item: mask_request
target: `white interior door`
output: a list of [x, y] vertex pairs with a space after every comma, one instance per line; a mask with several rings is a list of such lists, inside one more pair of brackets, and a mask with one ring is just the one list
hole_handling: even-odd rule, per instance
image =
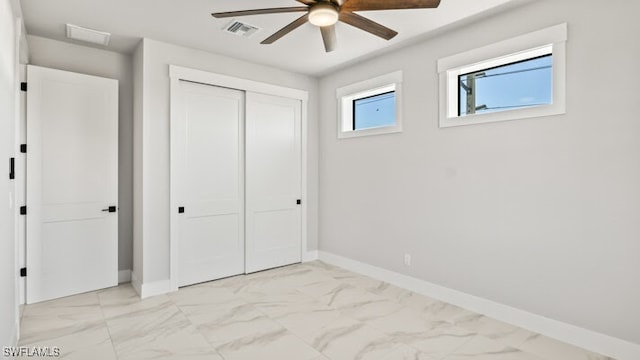
[[172, 202], [176, 208], [172, 209], [175, 217], [178, 259], [178, 286], [184, 286], [244, 273], [244, 131], [243, 127], [244, 109], [244, 93], [240, 91], [183, 81], [179, 81], [176, 105], [172, 119]]
[[117, 240], [118, 160], [118, 81], [28, 65], [27, 125], [27, 302], [32, 303], [117, 285]]
[[301, 262], [301, 207], [299, 203], [301, 195], [301, 102], [297, 100], [247, 92], [246, 97], [246, 267], [246, 273]]

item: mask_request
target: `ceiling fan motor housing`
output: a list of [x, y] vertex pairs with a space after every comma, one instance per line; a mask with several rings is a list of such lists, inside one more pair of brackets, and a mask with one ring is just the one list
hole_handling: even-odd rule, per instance
[[329, 2], [320, 2], [315, 4], [310, 7], [309, 16], [309, 22], [314, 25], [322, 27], [334, 25], [338, 21], [339, 17], [339, 10], [333, 3]]

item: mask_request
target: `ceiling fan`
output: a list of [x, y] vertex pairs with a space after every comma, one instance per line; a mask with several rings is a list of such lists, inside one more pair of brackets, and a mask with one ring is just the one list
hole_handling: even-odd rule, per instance
[[306, 13], [261, 42], [261, 44], [271, 44], [305, 23], [308, 22], [320, 28], [326, 52], [330, 52], [334, 50], [337, 44], [335, 24], [340, 21], [370, 33], [389, 41], [399, 33], [354, 12], [359, 11], [410, 9], [435, 8], [439, 6], [440, 0], [295, 0], [306, 6], [258, 9], [238, 11], [211, 13], [214, 18], [223, 18], [252, 15], [297, 12]]

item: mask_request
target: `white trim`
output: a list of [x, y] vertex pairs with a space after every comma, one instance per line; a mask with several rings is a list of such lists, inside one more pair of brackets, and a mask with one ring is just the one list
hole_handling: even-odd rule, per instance
[[[337, 126], [337, 137], [340, 139], [402, 132], [402, 87], [403, 75], [402, 71], [395, 71], [395, 72], [383, 75], [338, 88], [336, 94], [338, 103]], [[353, 100], [389, 91], [391, 90], [395, 92], [396, 105], [395, 125], [355, 130], [352, 129], [353, 119]]]
[[[437, 67], [439, 74], [439, 124], [440, 128], [485, 123], [564, 114], [566, 110], [566, 56], [567, 24], [563, 23], [468, 51], [443, 58], [438, 60]], [[536, 53], [548, 50], [552, 48], [553, 60], [552, 73], [553, 79], [552, 92], [553, 96], [552, 104], [525, 108], [486, 113], [458, 116], [458, 75], [473, 71], [482, 68], [488, 68], [496, 65], [509, 63], [516, 59], [523, 59], [524, 54], [529, 54], [528, 58], [534, 57]]]
[[134, 289], [138, 295], [142, 298], [142, 286], [141, 282], [134, 271], [132, 271], [131, 274], [131, 284]]
[[[307, 173], [308, 169], [308, 91], [290, 88], [241, 78], [173, 65], [169, 65], [170, 87], [170, 124], [176, 117], [176, 101], [178, 101], [179, 83], [182, 80], [234, 89], [247, 92], [253, 92], [299, 100], [301, 101], [301, 157], [302, 161], [301, 188], [301, 214], [302, 218], [301, 229], [301, 261], [307, 252], [308, 232], [308, 177]], [[178, 290], [178, 247], [177, 243], [178, 215], [176, 211], [172, 211], [170, 217], [170, 273], [169, 284], [167, 292]], [[170, 200], [171, 208], [175, 209], [178, 205], [174, 198], [174, 188], [175, 182], [173, 172], [170, 170]], [[173, 153], [170, 150], [170, 164], [174, 164]], [[145, 293], [144, 283], [141, 291], [137, 292], [142, 295]]]
[[[176, 209], [178, 201], [176, 197], [178, 190], [177, 180], [174, 174], [174, 167], [177, 162], [175, 151], [175, 127], [174, 123], [178, 117], [178, 99], [180, 92], [180, 77], [171, 76], [170, 81], [170, 140], [170, 150], [169, 148], [170, 161], [169, 165], [170, 171], [170, 240], [170, 257], [169, 261], [171, 288], [174, 291], [178, 289], [178, 278], [179, 280], [178, 263], [179, 259], [178, 254], [179, 248], [176, 240], [179, 236], [179, 218], [176, 213]], [[170, 64], [170, 74], [174, 74], [175, 70]]]
[[19, 332], [20, 326], [19, 321], [17, 321], [14, 323], [14, 327], [12, 332], [11, 341], [11, 345], [9, 346], [17, 346], [18, 343], [20, 338], [20, 334]]
[[[15, 164], [16, 178], [15, 202], [21, 204], [26, 204], [26, 154], [21, 153], [16, 149], [16, 162]], [[17, 268], [22, 268], [26, 267], [26, 217], [17, 215], [17, 223], [16, 232], [18, 257], [16, 262]], [[19, 117], [17, 129], [16, 148], [21, 144], [26, 144], [26, 108], [27, 94], [17, 89], [19, 101], [18, 114]], [[26, 304], [26, 277], [18, 277], [18, 304]], [[27, 66], [24, 64], [20, 64], [18, 70], [20, 82], [27, 82]]]
[[317, 250], [313, 250], [311, 251], [307, 251], [303, 253], [302, 262], [307, 262], [314, 261], [319, 259], [319, 251]]
[[141, 283], [137, 276], [135, 272], [131, 271], [131, 284], [134, 289], [140, 297], [142, 299], [158, 295], [165, 294], [177, 290], [172, 288], [172, 283], [170, 279], [163, 280], [147, 283]]
[[240, 78], [194, 69], [173, 65], [169, 65], [169, 76], [173, 79], [190, 81], [241, 90], [256, 92], [269, 95], [273, 95], [308, 101], [308, 91], [296, 89]]
[[337, 266], [434, 298], [509, 323], [582, 348], [621, 360], [633, 360], [640, 359], [640, 345], [555, 320], [462, 292], [406, 275], [398, 273], [324, 251], [319, 251], [319, 259], [330, 264]]
[[148, 283], [141, 283], [141, 291], [140, 298], [142, 299], [154, 296], [168, 293], [176, 290], [173, 289], [171, 280], [167, 279]]
[[308, 251], [308, 173], [308, 148], [309, 144], [308, 139], [308, 100], [301, 100], [301, 162], [302, 160], [301, 169], [301, 215], [302, 219], [301, 226], [301, 239], [302, 243], [301, 250], [301, 260], [304, 262], [305, 255]]
[[452, 69], [473, 64], [502, 55], [516, 53], [530, 48], [541, 47], [553, 43], [567, 41], [568, 35], [567, 24], [563, 23], [498, 42], [478, 48], [453, 55], [437, 60], [437, 69], [438, 73], [442, 73]]
[[128, 269], [126, 270], [119, 270], [118, 275], [118, 284], [128, 283], [131, 282], [132, 275], [132, 271]]

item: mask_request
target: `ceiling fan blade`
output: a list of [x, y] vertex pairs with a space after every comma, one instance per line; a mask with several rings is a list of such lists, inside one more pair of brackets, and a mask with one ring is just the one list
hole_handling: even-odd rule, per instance
[[393, 1], [385, 0], [346, 0], [343, 5], [342, 9], [346, 11], [357, 11], [380, 10], [412, 9], [435, 8], [439, 6], [441, 0], [397, 0]]
[[306, 5], [311, 5], [316, 3], [318, 1], [314, 0], [297, 0], [297, 1]]
[[337, 41], [335, 25], [331, 25], [324, 27], [320, 27], [321, 32], [326, 52], [331, 52], [336, 49]]
[[386, 40], [390, 40], [398, 34], [397, 32], [378, 23], [357, 14], [349, 12], [341, 11], [339, 16], [339, 20], [350, 25], [380, 37]]
[[239, 11], [212, 13], [211, 15], [216, 18], [226, 18], [231, 17], [252, 15], [265, 14], [283, 13], [298, 12], [304, 12], [309, 10], [309, 8], [305, 6], [304, 7], [292, 7], [278, 8], [258, 9]]
[[261, 44], [271, 44], [287, 34], [294, 30], [308, 21], [309, 14], [305, 14], [284, 27], [266, 39], [261, 42]]

